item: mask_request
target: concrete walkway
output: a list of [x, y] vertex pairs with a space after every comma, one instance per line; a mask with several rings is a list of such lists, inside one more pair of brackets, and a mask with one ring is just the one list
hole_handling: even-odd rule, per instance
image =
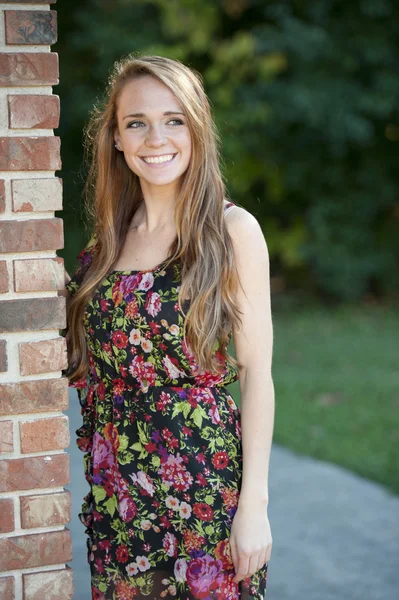
[[[399, 595], [399, 497], [392, 495], [380, 486], [357, 476], [337, 466], [301, 456], [274, 444], [270, 460], [269, 491], [270, 496], [269, 511], [273, 540], [266, 595], [267, 600], [395, 600]], [[76, 448], [74, 431], [81, 425], [80, 408], [75, 389], [70, 389], [70, 408], [66, 413], [70, 417], [71, 440], [71, 483], [73, 519], [68, 526], [71, 530], [73, 542], [73, 561], [69, 564], [74, 570], [75, 593], [74, 600], [91, 600], [89, 567], [86, 561], [86, 538], [83, 526], [77, 517], [83, 497], [89, 489], [83, 475], [83, 453]]]

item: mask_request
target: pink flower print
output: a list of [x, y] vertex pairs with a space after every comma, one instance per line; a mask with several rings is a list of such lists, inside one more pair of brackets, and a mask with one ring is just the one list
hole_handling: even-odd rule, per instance
[[126, 522], [131, 521], [137, 514], [137, 507], [133, 499], [129, 497], [123, 497], [119, 502], [119, 513], [123, 521]]
[[162, 307], [162, 304], [160, 299], [160, 295], [156, 292], [150, 292], [147, 294], [146, 301], [144, 307], [148, 313], [149, 314], [153, 317], [157, 315], [160, 311]]
[[184, 371], [180, 370], [178, 367], [178, 362], [176, 359], [172, 359], [167, 355], [163, 357], [162, 362], [168, 377], [171, 379], [176, 379], [180, 377], [184, 377]]
[[137, 575], [138, 571], [138, 568], [137, 563], [133, 562], [126, 565], [126, 570], [128, 575], [131, 576]]
[[168, 487], [173, 486], [178, 491], [187, 491], [193, 481], [193, 477], [186, 469], [183, 463], [183, 459], [178, 452], [176, 456], [168, 455], [168, 459], [164, 459], [158, 472], [162, 477], [163, 481]]
[[163, 542], [163, 546], [166, 554], [170, 557], [175, 557], [177, 554], [177, 539], [172, 533], [168, 532], [164, 535]]
[[121, 293], [123, 297], [129, 301], [133, 298], [131, 296], [134, 291], [138, 286], [141, 278], [139, 273], [134, 275], [124, 276], [121, 277], [119, 287]]
[[138, 473], [133, 473], [135, 474], [129, 475], [135, 484], [140, 486], [146, 491], [148, 495], [153, 496], [155, 491], [155, 486], [154, 488], [153, 482], [150, 476], [146, 473], [142, 471], [138, 471]]
[[94, 471], [98, 473], [100, 469], [104, 469], [111, 468], [115, 463], [115, 456], [113, 452], [113, 448], [112, 443], [108, 440], [106, 440], [96, 431], [93, 436], [93, 447], [92, 451], [93, 461], [93, 467]]
[[151, 566], [149, 560], [144, 556], [137, 556], [135, 561], [140, 571], [143, 572], [151, 568]]
[[222, 564], [219, 559], [215, 559], [209, 555], [204, 555], [194, 559], [189, 562], [186, 573], [187, 583], [191, 592], [196, 599], [205, 599], [209, 597], [212, 592], [218, 588], [223, 579], [221, 571], [222, 571]]
[[154, 385], [156, 378], [156, 371], [153, 364], [150, 362], [145, 362], [142, 355], [136, 355], [133, 359], [129, 367], [129, 372], [140, 384], [142, 391], [147, 392], [149, 386]]
[[154, 277], [153, 273], [149, 271], [150, 272], [144, 273], [143, 272], [138, 286], [138, 290], [142, 290], [147, 291], [153, 287], [154, 281]]
[[172, 496], [167, 496], [166, 500], [165, 498], [165, 503], [167, 507], [168, 508], [174, 510], [178, 510], [180, 505], [180, 501]]
[[219, 412], [217, 407], [216, 404], [212, 406], [211, 406], [209, 410], [208, 409], [208, 414], [211, 418], [212, 423], [216, 425], [220, 424], [221, 422], [221, 420]]
[[179, 508], [179, 516], [185, 519], [189, 519], [191, 515], [192, 510], [191, 506], [187, 503], [183, 501], [180, 505]]
[[135, 346], [140, 345], [141, 339], [141, 334], [139, 329], [137, 329], [133, 328], [130, 333], [129, 338], [129, 339], [130, 344], [137, 345]]
[[141, 341], [141, 346], [144, 352], [148, 353], [152, 351], [153, 347], [153, 343], [148, 339], [144, 339], [144, 337]]
[[186, 581], [187, 563], [185, 559], [181, 558], [177, 559], [174, 565], [174, 574], [176, 581], [180, 583], [184, 583]]

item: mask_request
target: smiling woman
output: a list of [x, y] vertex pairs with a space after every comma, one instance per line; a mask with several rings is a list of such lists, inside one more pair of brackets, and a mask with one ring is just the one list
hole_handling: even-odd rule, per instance
[[[117, 127], [115, 131], [116, 148], [123, 152], [126, 162], [133, 172], [140, 178], [143, 194], [151, 194], [152, 186], [163, 186], [163, 195], [171, 193], [180, 178], [186, 171], [190, 162], [191, 154], [191, 137], [183, 109], [170, 89], [163, 83], [151, 76], [144, 75], [126, 84], [119, 97], [117, 107]], [[135, 107], [142, 107], [142, 111], [136, 112]]]
[[[271, 535], [267, 512], [267, 476], [273, 421], [273, 391], [270, 373], [272, 341], [268, 252], [257, 219], [227, 199], [219, 167], [218, 139], [200, 76], [177, 61], [156, 56], [125, 59], [114, 66], [104, 107], [95, 109], [85, 137], [92, 161], [87, 183], [88, 209], [94, 220], [92, 237], [79, 256], [80, 267], [65, 286], [71, 297], [67, 314], [68, 377], [71, 387], [77, 387], [84, 424], [76, 431], [90, 488], [79, 516], [86, 528], [93, 600], [138, 600], [170, 598], [177, 600], [263, 600], [271, 548]], [[226, 386], [242, 377], [243, 417]], [[233, 334], [238, 361], [227, 353]]]

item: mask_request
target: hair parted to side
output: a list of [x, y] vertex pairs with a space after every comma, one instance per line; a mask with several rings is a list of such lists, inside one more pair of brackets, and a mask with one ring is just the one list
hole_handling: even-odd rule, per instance
[[[115, 63], [111, 72], [103, 101], [94, 106], [84, 132], [85, 159], [89, 166], [84, 189], [84, 197], [87, 219], [96, 242], [93, 251], [93, 259], [85, 273], [83, 281], [71, 300], [67, 311], [68, 351], [68, 368], [66, 374], [72, 384], [88, 373], [88, 353], [83, 321], [86, 306], [100, 283], [112, 270], [122, 250], [131, 220], [143, 198], [139, 179], [126, 164], [123, 154], [114, 147], [114, 132], [117, 128], [117, 105], [119, 96], [125, 84], [142, 76], [154, 76], [170, 89], [185, 111], [192, 142], [190, 165], [180, 180], [175, 207], [175, 223], [177, 234], [169, 249], [167, 268], [172, 261], [180, 261], [182, 282], [179, 294], [179, 305], [185, 318], [184, 339], [200, 369], [220, 373], [220, 363], [217, 356], [241, 368], [240, 364], [226, 352], [234, 324], [241, 323], [240, 311], [235, 300], [239, 279], [234, 257], [232, 242], [226, 226], [223, 212], [226, 193], [220, 169], [220, 139], [211, 115], [210, 105], [203, 86], [200, 74], [176, 60], [158, 56], [136, 56], [132, 53]], [[187, 313], [184, 309], [183, 298], [192, 299]]]

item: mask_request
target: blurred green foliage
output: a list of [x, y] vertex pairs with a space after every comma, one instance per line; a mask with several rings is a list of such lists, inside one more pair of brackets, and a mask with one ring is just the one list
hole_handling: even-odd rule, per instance
[[82, 130], [93, 103], [103, 92], [113, 62], [130, 52], [165, 55], [180, 60], [201, 72], [223, 140], [223, 170], [230, 197], [247, 208], [260, 221], [269, 248], [273, 277], [286, 291], [299, 289], [325, 298], [356, 301], [371, 293], [384, 298], [399, 292], [399, 218], [397, 153], [399, 140], [399, 111], [398, 36], [399, 6], [395, 0], [319, 0], [315, 3], [296, 0], [70, 0], [58, 3], [59, 42], [53, 47], [60, 57], [60, 84], [55, 91], [61, 98], [61, 125], [64, 195], [66, 231], [76, 231], [77, 236], [66, 235], [66, 257], [76, 254], [87, 240], [79, 220], [84, 170], [82, 163]]

